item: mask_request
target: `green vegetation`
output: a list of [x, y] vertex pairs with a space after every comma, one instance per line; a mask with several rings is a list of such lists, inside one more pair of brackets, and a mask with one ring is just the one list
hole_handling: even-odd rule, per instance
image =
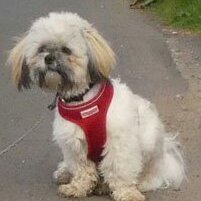
[[157, 14], [162, 17], [162, 18], [168, 25], [172, 25], [179, 28], [189, 29], [189, 30], [201, 32], [201, 0], [156, 0], [154, 4], [152, 4], [152, 7]]

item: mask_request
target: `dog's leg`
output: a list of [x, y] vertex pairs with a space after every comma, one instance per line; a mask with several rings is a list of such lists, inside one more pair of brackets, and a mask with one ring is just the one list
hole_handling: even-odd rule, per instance
[[[96, 169], [96, 165], [92, 162], [87, 159], [87, 153], [85, 141], [75, 138], [72, 139], [67, 142], [69, 143], [60, 143], [60, 148], [62, 149], [64, 160], [64, 162], [66, 166], [66, 170], [68, 170], [71, 174], [72, 175], [71, 180], [69, 184], [60, 185], [58, 190], [60, 195], [67, 197], [84, 197], [92, 191], [95, 187], [97, 183], [98, 179], [97, 171]], [[79, 130], [77, 130], [77, 132], [82, 132]]]
[[61, 195], [69, 197], [69, 196], [76, 197], [83, 197], [90, 193], [95, 187], [98, 180], [98, 176], [95, 164], [87, 159], [87, 143], [84, 136], [83, 130], [82, 130], [74, 124], [70, 123], [66, 124], [62, 126], [59, 124], [62, 122], [59, 118], [59, 122], [60, 123], [56, 122], [54, 128], [54, 138], [57, 142], [62, 151], [63, 155], [63, 162], [61, 167], [54, 174], [58, 179], [58, 176], [65, 178], [66, 173], [70, 173], [71, 177], [70, 178], [70, 182], [64, 182], [67, 184], [60, 185], [58, 190]]
[[180, 152], [180, 147], [178, 143], [173, 139], [175, 138], [165, 138], [164, 146], [160, 153], [162, 154], [160, 155], [156, 155], [153, 159], [152, 157], [151, 163], [147, 165], [147, 168], [145, 168], [144, 174], [139, 183], [139, 184], [138, 188], [143, 192], [159, 189], [167, 188], [171, 187], [177, 190], [181, 184], [182, 181], [185, 176], [184, 164], [182, 156]]
[[100, 169], [104, 177], [105, 182], [107, 182], [112, 193], [113, 198], [117, 201], [142, 201], [146, 199], [137, 188], [139, 174], [141, 173], [142, 169], [142, 157], [139, 145], [138, 140], [134, 135], [130, 137], [131, 143], [127, 143], [129, 142], [121, 136], [125, 136], [125, 134], [117, 135], [121, 137], [109, 139], [108, 146], [105, 151], [107, 153], [100, 166]]
[[95, 164], [90, 161], [87, 161], [84, 165], [84, 163], [79, 165], [78, 169], [77, 167], [73, 175], [72, 179], [70, 183], [65, 185], [60, 185], [58, 191], [59, 189], [59, 194], [66, 197], [84, 197], [88, 194], [92, 192], [96, 185], [98, 180], [98, 177], [96, 169]]

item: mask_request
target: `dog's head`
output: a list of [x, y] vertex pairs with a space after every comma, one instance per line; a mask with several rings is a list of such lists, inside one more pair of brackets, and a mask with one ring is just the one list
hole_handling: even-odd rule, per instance
[[95, 83], [108, 78], [111, 70], [115, 63], [115, 57], [114, 53], [107, 43], [97, 31], [96, 29], [91, 26], [88, 22], [80, 17], [76, 14], [68, 13], [51, 13], [46, 17], [41, 17], [34, 22], [30, 29], [18, 42], [15, 47], [11, 50], [8, 61], [12, 67], [12, 77], [19, 90], [23, 88], [30, 88], [32, 83], [36, 84], [41, 88], [45, 88], [53, 90], [61, 91], [75, 95], [88, 88], [90, 83]]

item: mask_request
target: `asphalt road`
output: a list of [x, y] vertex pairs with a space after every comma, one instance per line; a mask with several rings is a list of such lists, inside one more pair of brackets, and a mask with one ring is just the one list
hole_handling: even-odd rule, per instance
[[[133, 91], [153, 101], [159, 97], [173, 96], [183, 93], [187, 90], [188, 85], [176, 69], [167, 46], [163, 35], [156, 26], [138, 11], [129, 10], [126, 1], [120, 0], [113, 1], [109, 0], [42, 0], [38, 1], [34, 0], [0, 0], [0, 59], [1, 63], [0, 74], [0, 179], [0, 201], [48, 201], [67, 200], [58, 197], [56, 185], [52, 183], [51, 176], [61, 158], [60, 152], [51, 140], [51, 123], [53, 119], [53, 112], [47, 111], [47, 106], [52, 100], [53, 96], [45, 94], [36, 88], [28, 92], [18, 93], [10, 81], [10, 70], [5, 64], [7, 56], [7, 52], [12, 46], [12, 36], [18, 36], [27, 30], [34, 19], [51, 11], [66, 11], [76, 12], [94, 24], [111, 44], [119, 58], [117, 67], [113, 75], [115, 77], [120, 76], [123, 82], [127, 82]], [[162, 191], [152, 193], [148, 193], [147, 196], [150, 201], [167, 201], [172, 200], [176, 201], [181, 200], [182, 192]], [[109, 200], [109, 197], [90, 197], [85, 200]]]

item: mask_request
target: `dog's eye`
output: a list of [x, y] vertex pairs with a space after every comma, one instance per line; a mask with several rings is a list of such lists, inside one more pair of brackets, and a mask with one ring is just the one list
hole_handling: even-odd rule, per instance
[[39, 46], [38, 52], [41, 53], [45, 52], [47, 49], [45, 45], [44, 45], [40, 47]]
[[63, 48], [61, 49], [63, 53], [70, 55], [72, 54], [72, 52], [69, 48], [65, 47], [61, 47]]

